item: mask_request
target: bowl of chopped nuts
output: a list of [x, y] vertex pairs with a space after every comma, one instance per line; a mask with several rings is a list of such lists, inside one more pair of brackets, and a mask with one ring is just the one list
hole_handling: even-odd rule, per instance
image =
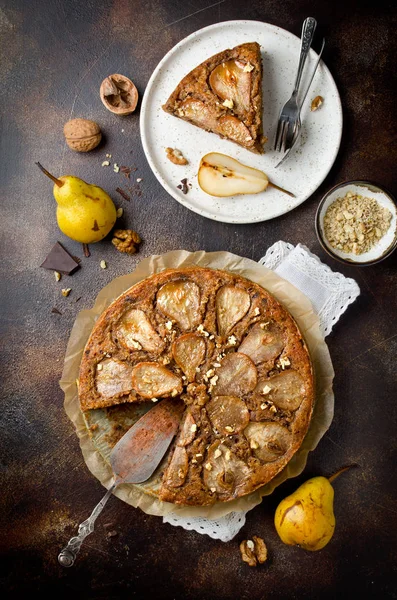
[[320, 202], [316, 213], [315, 224], [317, 236], [324, 250], [331, 256], [340, 262], [362, 266], [372, 265], [388, 257], [397, 248], [397, 204], [395, 199], [389, 192], [375, 184], [367, 181], [356, 180], [339, 184], [327, 192]]

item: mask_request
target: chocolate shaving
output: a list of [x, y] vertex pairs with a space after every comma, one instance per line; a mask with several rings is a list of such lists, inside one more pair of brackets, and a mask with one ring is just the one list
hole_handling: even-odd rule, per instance
[[62, 313], [55, 307], [53, 307], [51, 311], [53, 313], [60, 315], [62, 315]]
[[90, 257], [91, 255], [88, 244], [84, 243], [83, 244], [83, 248], [84, 256], [86, 257]]
[[117, 186], [116, 190], [125, 200], [130, 201], [131, 199], [122, 188], [118, 187]]
[[81, 298], [81, 297], [77, 297], [75, 300], [76, 304]]
[[120, 169], [121, 172], [124, 173], [128, 180], [130, 178], [131, 168], [125, 166], [121, 166]]

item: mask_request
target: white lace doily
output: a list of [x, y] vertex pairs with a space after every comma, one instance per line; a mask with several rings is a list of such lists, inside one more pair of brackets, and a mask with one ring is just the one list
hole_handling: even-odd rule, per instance
[[238, 532], [242, 528], [246, 521], [246, 512], [232, 512], [216, 520], [210, 520], [203, 517], [187, 518], [182, 518], [172, 513], [162, 518], [163, 522], [176, 526], [180, 526], [187, 530], [194, 530], [201, 534], [205, 534], [213, 538], [226, 542], [230, 541]]
[[[334, 325], [352, 302], [356, 299], [360, 292], [358, 285], [353, 279], [347, 278], [338, 272], [334, 272], [304, 246], [300, 244], [296, 246], [285, 242], [279, 241], [269, 248], [264, 257], [260, 258], [259, 263], [272, 270], [302, 291], [311, 301], [314, 309], [319, 317], [321, 330], [325, 338], [330, 333]], [[193, 530], [224, 542], [230, 541], [244, 525], [246, 520], [246, 512], [232, 512], [227, 515], [216, 520], [210, 520], [202, 517], [194, 518], [187, 518], [176, 516], [173, 512], [163, 518], [163, 522], [189, 530]]]
[[314, 309], [319, 317], [321, 330], [325, 338], [330, 333], [333, 327], [345, 310], [359, 296], [360, 290], [355, 280], [346, 277], [340, 273], [332, 271], [330, 267], [322, 263], [319, 258], [303, 245], [299, 244], [295, 247], [291, 244], [280, 241], [269, 248], [264, 257], [260, 259], [259, 263], [272, 270], [302, 291], [311, 301]]

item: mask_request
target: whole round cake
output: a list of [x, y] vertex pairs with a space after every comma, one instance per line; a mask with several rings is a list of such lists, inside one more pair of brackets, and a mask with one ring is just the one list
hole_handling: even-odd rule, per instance
[[205, 505], [228, 501], [247, 494], [270, 481], [290, 460], [301, 445], [310, 423], [314, 402], [313, 370], [308, 350], [296, 323], [287, 310], [264, 288], [242, 277], [225, 271], [197, 267], [167, 270], [149, 277], [130, 288], [111, 304], [98, 320], [85, 347], [79, 373], [79, 399], [82, 412], [129, 403], [155, 402], [171, 397], [185, 406], [180, 428], [169, 450], [166, 465], [160, 475], [159, 499], [182, 505]]

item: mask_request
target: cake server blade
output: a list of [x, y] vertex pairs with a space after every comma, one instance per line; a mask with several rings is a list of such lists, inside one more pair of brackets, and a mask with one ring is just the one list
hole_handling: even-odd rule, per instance
[[117, 485], [124, 483], [141, 483], [149, 479], [159, 465], [178, 430], [185, 404], [175, 398], [170, 398], [159, 402], [139, 419], [124, 435], [117, 443], [111, 452], [110, 461], [115, 477], [115, 481], [94, 509], [89, 518], [79, 525], [77, 536], [71, 538], [68, 544], [58, 555], [58, 561], [62, 567], [71, 567], [74, 563], [77, 555], [85, 538], [94, 531], [94, 523]]
[[178, 429], [184, 407], [183, 403], [172, 398], [161, 401], [138, 420], [118, 442], [113, 449], [110, 456], [110, 463], [118, 483], [141, 483], [148, 480], [159, 464], [170, 444]]

